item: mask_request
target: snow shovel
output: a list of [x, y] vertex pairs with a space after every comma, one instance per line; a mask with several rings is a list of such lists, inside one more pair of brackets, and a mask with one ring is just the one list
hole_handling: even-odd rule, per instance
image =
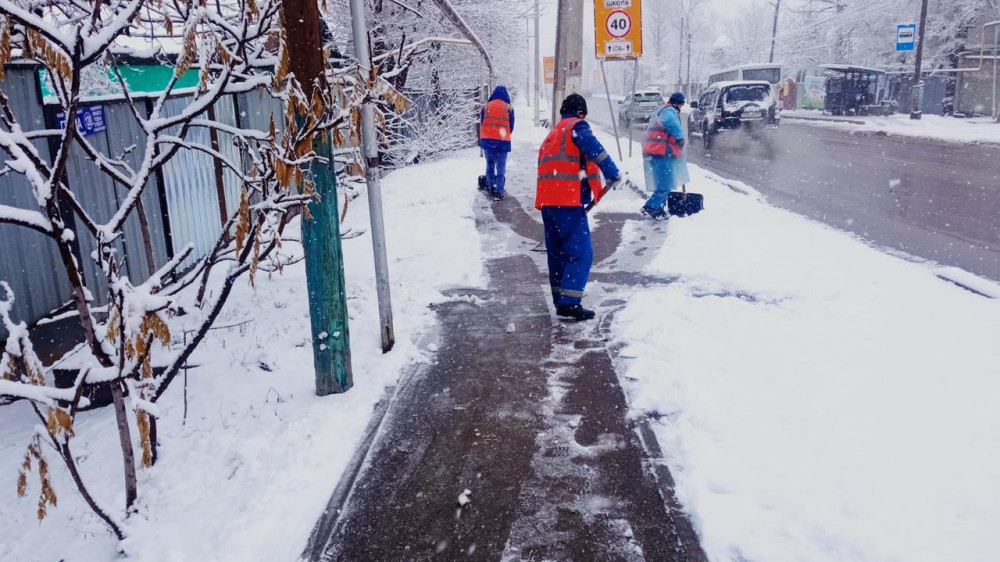
[[667, 208], [670, 215], [681, 217], [692, 215], [704, 209], [703, 194], [691, 193], [686, 192], [686, 184], [682, 186], [682, 192], [672, 192], [668, 194]]
[[[648, 196], [641, 188], [632, 182], [628, 179], [624, 179], [623, 183], [625, 187], [645, 200]], [[588, 213], [596, 206], [600, 199], [593, 201], [586, 207], [586, 212]], [[604, 194], [608, 193], [605, 190]]]

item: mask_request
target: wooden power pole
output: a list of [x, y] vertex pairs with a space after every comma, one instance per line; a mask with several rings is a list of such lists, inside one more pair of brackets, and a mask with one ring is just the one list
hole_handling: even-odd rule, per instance
[[924, 35], [928, 5], [928, 0], [922, 0], [921, 5], [920, 20], [918, 26], [918, 34], [915, 57], [915, 67], [911, 93], [911, 102], [910, 119], [918, 120], [921, 119], [922, 113], [920, 106], [921, 73], [922, 57], [922, 52], [924, 44]]
[[781, 0], [776, 0], [774, 16], [773, 18], [772, 35], [770, 48], [769, 63], [773, 63], [778, 25]]
[[[318, 198], [309, 204], [310, 219], [302, 217], [302, 234], [305, 259], [317, 395], [346, 392], [353, 385], [342, 247], [341, 243], [336, 180], [330, 134], [318, 134], [312, 142], [312, 149], [320, 159], [313, 160], [307, 173], [314, 183]], [[289, 52], [289, 68], [301, 85], [308, 101], [314, 89], [325, 83], [327, 62], [324, 57], [320, 28], [320, 17], [317, 0], [283, 0], [283, 12]], [[296, 115], [303, 122], [305, 116]]]

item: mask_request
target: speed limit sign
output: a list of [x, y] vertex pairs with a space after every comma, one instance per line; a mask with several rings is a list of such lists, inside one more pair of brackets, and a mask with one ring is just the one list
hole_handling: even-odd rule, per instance
[[606, 21], [606, 29], [609, 35], [614, 38], [619, 39], [628, 35], [632, 27], [632, 22], [631, 17], [628, 13], [618, 10], [608, 14]]
[[632, 59], [642, 56], [641, 0], [594, 0], [595, 46], [595, 54], [598, 59]]

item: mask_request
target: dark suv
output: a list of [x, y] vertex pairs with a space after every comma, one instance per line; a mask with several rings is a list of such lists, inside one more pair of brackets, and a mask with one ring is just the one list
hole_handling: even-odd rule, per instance
[[776, 129], [780, 121], [780, 115], [771, 85], [764, 81], [734, 81], [732, 82], [718, 82], [710, 85], [697, 101], [692, 102], [688, 122], [690, 134], [701, 134], [705, 148], [712, 148], [714, 136], [723, 131], [745, 131], [756, 139], [762, 138], [766, 131]]

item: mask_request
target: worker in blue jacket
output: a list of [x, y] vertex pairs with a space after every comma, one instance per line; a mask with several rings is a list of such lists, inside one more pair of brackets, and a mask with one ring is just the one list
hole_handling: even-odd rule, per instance
[[685, 141], [679, 112], [685, 103], [684, 93], [676, 92], [670, 96], [667, 104], [652, 116], [646, 129], [643, 147], [644, 170], [647, 189], [653, 187], [653, 194], [642, 208], [640, 212], [658, 221], [667, 218], [667, 213], [664, 209], [667, 203], [668, 195], [675, 187], [675, 167], [683, 155], [683, 149]]
[[480, 145], [485, 156], [487, 165], [485, 177], [485, 185], [481, 184], [480, 189], [489, 191], [495, 199], [500, 200], [504, 199], [505, 189], [506, 163], [508, 154], [511, 150], [511, 137], [514, 127], [515, 118], [507, 88], [497, 85], [485, 106], [481, 109], [480, 118]]
[[[582, 298], [593, 260], [593, 251], [586, 207], [593, 201], [597, 201], [610, 189], [614, 189], [622, 180], [617, 166], [594, 135], [586, 118], [588, 112], [586, 100], [578, 94], [572, 94], [563, 101], [560, 110], [561, 118], [540, 147], [535, 207], [541, 210], [543, 220], [551, 290], [557, 315], [579, 321], [593, 319], [595, 311], [582, 307]], [[606, 185], [601, 186], [601, 174], [606, 180]]]

